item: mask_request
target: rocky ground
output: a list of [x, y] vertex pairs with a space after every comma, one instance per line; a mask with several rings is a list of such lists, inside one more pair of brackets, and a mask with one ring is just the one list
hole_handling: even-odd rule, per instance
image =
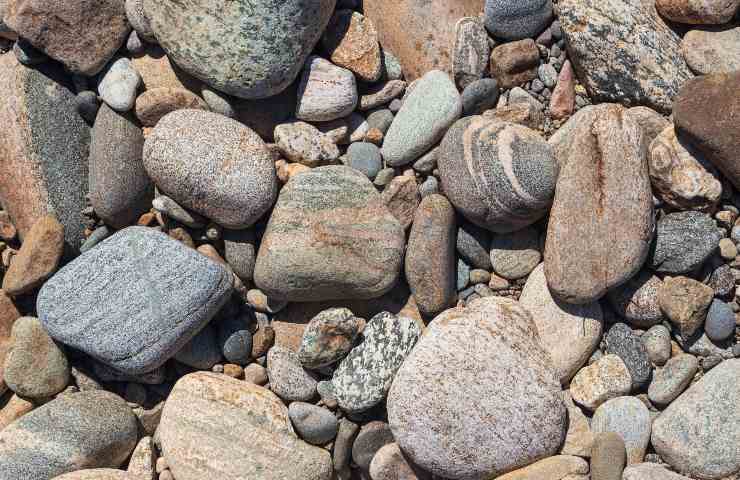
[[0, 0], [0, 480], [740, 480], [740, 307], [735, 287], [740, 280], [740, 0], [137, 0], [135, 0]]

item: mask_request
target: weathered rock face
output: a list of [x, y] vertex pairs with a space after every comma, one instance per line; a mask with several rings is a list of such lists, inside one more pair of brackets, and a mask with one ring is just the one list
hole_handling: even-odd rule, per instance
[[144, 227], [130, 227], [120, 231], [62, 269], [44, 285], [38, 295], [37, 306], [39, 318], [54, 339], [80, 350], [124, 373], [135, 374], [150, 372], [170, 358], [207, 324], [231, 294], [233, 274], [217, 263], [161, 233]]
[[618, 105], [606, 104], [594, 108], [586, 114], [571, 120], [577, 122], [570, 133], [570, 146], [562, 149], [559, 156], [561, 170], [549, 221], [545, 254], [545, 272], [550, 290], [557, 297], [569, 303], [587, 303], [601, 298], [609, 289], [625, 282], [639, 270], [647, 256], [653, 232], [653, 206], [646, 159], [646, 147], [641, 129], [626, 113], [626, 109]]
[[0, 122], [3, 126], [3, 134], [0, 138], [0, 157], [4, 158], [0, 168], [0, 196], [22, 240], [38, 219], [47, 213], [53, 213], [64, 226], [67, 254], [79, 252], [79, 247], [84, 238], [81, 211], [86, 207], [85, 196], [88, 191], [88, 150], [91, 131], [76, 111], [75, 96], [67, 79], [59, 68], [47, 64], [33, 70], [20, 65], [12, 53], [0, 55], [0, 91], [5, 92], [0, 98]]
[[401, 267], [404, 247], [404, 231], [382, 202], [375, 188], [363, 174], [351, 168], [342, 166], [325, 166], [298, 175], [282, 188], [261, 243], [254, 274], [255, 282], [268, 296], [291, 301], [313, 301], [356, 298], [376, 298], [391, 289], [395, 282]]
[[319, 39], [333, 12], [336, 0], [301, 0], [219, 1], [215, 4], [209, 0], [182, 2], [175, 0], [144, 0], [145, 11], [158, 41], [172, 59], [183, 69], [216, 89], [238, 97], [251, 99], [268, 97], [279, 93], [295, 80], [306, 59]]
[[388, 399], [388, 417], [394, 437], [409, 459], [431, 473], [449, 478], [468, 480], [483, 480], [526, 465], [555, 453], [563, 441], [567, 424], [565, 407], [560, 396], [560, 386], [547, 353], [540, 344], [535, 326], [529, 313], [515, 302], [507, 299], [489, 297], [472, 302], [464, 309], [449, 309], [434, 320], [395, 376]]
[[[680, 52], [680, 37], [670, 29], [657, 13], [653, 3], [641, 0], [566, 0], [558, 4], [560, 21], [571, 59], [581, 80], [592, 95], [601, 101], [622, 102], [627, 105], [646, 105], [662, 112], [670, 112], [673, 98], [677, 95], [683, 83], [693, 77]], [[614, 48], [615, 42], [620, 48]], [[618, 23], [613, 18], [620, 18]]]
[[237, 480], [247, 478], [258, 480], [294, 479], [299, 480], [329, 480], [333, 474], [330, 454], [325, 450], [310, 445], [300, 440], [293, 430], [286, 407], [273, 393], [263, 387], [209, 372], [197, 372], [182, 377], [175, 385], [165, 404], [158, 431], [164, 456], [174, 476], [179, 480], [201, 480], [205, 478], [218, 478], [224, 480]]

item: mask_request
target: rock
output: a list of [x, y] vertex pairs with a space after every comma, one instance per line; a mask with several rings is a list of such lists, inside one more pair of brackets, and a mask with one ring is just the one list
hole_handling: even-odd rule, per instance
[[500, 276], [509, 280], [514, 280], [525, 277], [541, 262], [541, 254], [539, 250], [539, 232], [531, 226], [512, 233], [494, 235], [491, 242], [491, 261], [494, 272]]
[[629, 466], [624, 470], [622, 480], [690, 480], [689, 478], [671, 471], [659, 464], [646, 462]]
[[125, 10], [127, 18], [131, 26], [141, 39], [149, 43], [156, 43], [156, 38], [150, 24], [144, 9], [144, 0], [125, 0]]
[[310, 369], [319, 369], [336, 363], [349, 353], [365, 325], [365, 321], [357, 317], [347, 308], [332, 308], [323, 311], [314, 317], [305, 328], [298, 353], [298, 358], [303, 366]]
[[240, 98], [259, 99], [275, 95], [286, 89], [296, 78], [306, 59], [315, 46], [328, 23], [335, 6], [335, 0], [311, 0], [307, 2], [296, 0], [275, 4], [268, 2], [253, 3], [240, 0], [212, 10], [210, 2], [202, 0], [185, 4], [172, 0], [163, 1], [144, 0], [145, 10], [157, 39], [172, 60], [184, 70], [218, 90]]
[[[566, 411], [560, 396], [560, 387], [548, 356], [538, 340], [537, 330], [529, 313], [512, 300], [495, 297], [489, 297], [469, 302], [467, 307], [447, 310], [430, 323], [424, 335], [396, 374], [387, 402], [389, 422], [396, 441], [411, 460], [430, 473], [451, 478], [488, 478], [526, 465], [555, 453], [563, 442], [567, 427]], [[459, 422], [463, 418], [476, 418], [475, 422]], [[442, 448], [441, 445], [455, 445], [456, 449]], [[457, 452], [467, 452], [462, 458]], [[509, 376], [513, 369], [517, 376]]]
[[554, 119], [562, 119], [567, 118], [572, 115], [575, 109], [575, 75], [570, 60], [566, 60], [561, 69], [557, 79], [557, 83], [553, 91], [549, 106], [551, 114]]
[[245, 381], [253, 383], [257, 385], [263, 386], [268, 383], [268, 377], [266, 369], [260, 365], [256, 363], [248, 364], [244, 369], [244, 377]]
[[[265, 337], [265, 332], [272, 329], [268, 326], [261, 326], [253, 336], [250, 330], [253, 326], [255, 321], [251, 312], [245, 312], [240, 314], [226, 316], [220, 319], [215, 326], [216, 328], [216, 342], [219, 353], [223, 355], [228, 362], [242, 366], [247, 365], [253, 356], [252, 354], [258, 346], [260, 336]], [[272, 342], [268, 342], [266, 337], [265, 342], [270, 344], [264, 348], [265, 353], [270, 346]], [[261, 331], [262, 335], [258, 335]]]
[[660, 14], [667, 19], [673, 22], [688, 24], [705, 24], [710, 25], [726, 23], [732, 19], [740, 4], [737, 0], [723, 1], [715, 1], [711, 0], [703, 2], [694, 2], [687, 0], [656, 0], [655, 7]]
[[223, 305], [231, 293], [232, 274], [220, 265], [163, 234], [144, 227], [130, 227], [120, 231], [63, 268], [43, 286], [38, 296], [37, 307], [40, 320], [53, 338], [87, 354], [112, 367], [128, 374], [139, 374], [152, 371], [172, 356], [202, 328]]
[[456, 266], [455, 251], [455, 240], [456, 225], [454, 208], [443, 195], [433, 194], [424, 198], [417, 209], [409, 237], [405, 259], [405, 272], [406, 278], [422, 315], [433, 317], [454, 304], [456, 295], [454, 270]]
[[[496, 79], [502, 89], [506, 89], [526, 83], [537, 78], [537, 72], [540, 57], [539, 50], [533, 40], [527, 39], [503, 44], [494, 48], [490, 57], [490, 66], [491, 76]], [[486, 3], [493, 4], [493, 0]], [[548, 4], [550, 0], [545, 0]], [[506, 2], [500, 2], [502, 5]], [[539, 0], [535, 0], [538, 4]]]
[[206, 227], [208, 220], [204, 217], [194, 212], [186, 210], [169, 197], [162, 195], [158, 195], [151, 202], [154, 209], [170, 218], [187, 226], [193, 228], [202, 228]]
[[589, 466], [587, 462], [579, 457], [567, 455], [556, 455], [538, 461], [532, 464], [500, 476], [495, 478], [503, 480], [545, 480], [564, 479], [571, 475], [581, 475], [589, 473]]
[[0, 410], [0, 431], [19, 418], [30, 412], [35, 408], [34, 404], [27, 400], [23, 399], [14, 393], [8, 400], [6, 404]]
[[553, 6], [551, 0], [529, 0], [525, 2], [517, 2], [509, 0], [487, 0], [485, 4], [485, 25], [492, 36], [508, 40], [517, 40], [536, 37], [540, 33], [549, 25], [553, 16]]
[[316, 380], [303, 369], [299, 358], [296, 353], [281, 347], [275, 346], [269, 350], [267, 357], [267, 371], [270, 383], [270, 389], [286, 402], [297, 401], [310, 401], [316, 396]]
[[256, 259], [256, 239], [253, 230], [224, 230], [223, 234], [224, 246], [224, 258], [237, 276], [243, 281], [251, 282], [253, 275]]
[[396, 443], [389, 443], [378, 450], [372, 460], [369, 467], [369, 475], [372, 480], [425, 480], [430, 478], [429, 474], [416, 466], [410, 463]]
[[663, 285], [658, 292], [658, 301], [662, 310], [670, 322], [678, 328], [682, 337], [686, 338], [690, 337], [702, 327], [714, 295], [713, 289], [695, 280], [685, 277], [666, 277]]
[[404, 230], [411, 226], [417, 209], [420, 203], [420, 196], [415, 177], [411, 176], [401, 175], [393, 178], [382, 193], [381, 197], [384, 203], [393, 216], [398, 220]]
[[667, 214], [657, 222], [655, 245], [652, 249], [648, 260], [650, 267], [658, 272], [676, 274], [691, 272], [701, 266], [717, 248], [721, 236], [710, 216], [699, 212], [687, 211]]
[[89, 168], [90, 201], [97, 215], [113, 228], [122, 228], [133, 223], [151, 207], [154, 194], [154, 187], [144, 167], [142, 157], [144, 138], [140, 127], [132, 115], [118, 113], [106, 105], [102, 105], [98, 112], [92, 132], [90, 149]]
[[646, 144], [648, 149], [657, 136], [672, 124], [664, 116], [648, 107], [639, 106], [630, 108], [626, 111], [629, 116], [640, 125], [644, 135]]
[[264, 143], [255, 132], [233, 120], [214, 113], [197, 110], [178, 110], [165, 116], [150, 133], [145, 142], [143, 158], [146, 171], [159, 188], [183, 207], [194, 210], [226, 228], [242, 229], [251, 226], [271, 207], [277, 194], [277, 181], [272, 155]]
[[149, 89], [137, 97], [135, 107], [136, 116], [144, 127], [155, 127], [158, 122], [169, 113], [178, 110], [191, 109], [195, 109], [207, 111], [210, 109], [207, 103], [195, 94], [187, 90], [179, 88], [160, 87], [158, 88]]
[[62, 475], [54, 478], [54, 480], [133, 480], [133, 477], [126, 472], [121, 470], [104, 468], [102, 469], [94, 469], [80, 470]]
[[483, 78], [487, 70], [491, 48], [489, 44], [489, 38], [482, 22], [476, 17], [463, 17], [458, 20], [455, 26], [454, 42], [451, 54], [452, 62], [451, 69], [455, 84], [462, 90], [472, 83]]
[[592, 480], [622, 480], [622, 473], [626, 465], [627, 460], [626, 455], [625, 443], [621, 436], [613, 432], [606, 432], [596, 436], [591, 454], [590, 471]]
[[736, 324], [735, 315], [731, 307], [726, 303], [718, 299], [714, 299], [709, 308], [704, 326], [706, 334], [710, 340], [717, 342], [721, 342], [729, 338], [734, 334]]
[[292, 402], [289, 407], [289, 416], [292, 423], [300, 437], [307, 442], [316, 445], [322, 445], [328, 443], [336, 436], [338, 425], [336, 417], [329, 410], [311, 404], [300, 402]]
[[641, 270], [638, 274], [622, 285], [613, 289], [607, 293], [607, 297], [614, 311], [634, 327], [643, 328], [649, 328], [661, 322], [663, 317], [658, 300], [658, 294], [664, 282], [647, 270]]
[[342, 9], [336, 11], [332, 17], [322, 37], [322, 45], [329, 55], [329, 59], [336, 65], [346, 68], [355, 74], [362, 82], [374, 82], [380, 79], [382, 72], [382, 62], [380, 45], [378, 43], [378, 35], [372, 21], [361, 14], [350, 10]]
[[565, 440], [559, 453], [565, 455], [573, 455], [589, 458], [591, 455], [594, 438], [590, 428], [589, 419], [585, 416], [580, 408], [574, 404], [568, 391], [564, 391], [563, 395], [568, 414], [568, 427]]
[[340, 145], [363, 141], [371, 127], [369, 123], [372, 114], [368, 115], [368, 121], [360, 114], [354, 112], [347, 117], [328, 122], [323, 122], [315, 126], [323, 133], [335, 144]]
[[467, 262], [474, 267], [485, 270], [490, 271], [492, 268], [490, 260], [490, 236], [487, 231], [471, 223], [464, 221], [460, 221], [456, 237], [456, 243], [457, 253]]
[[[360, 98], [359, 110], [364, 111], [370, 110], [385, 105], [403, 94], [406, 88], [406, 82], [399, 80], [390, 80], [370, 87]], [[396, 112], [396, 110], [391, 111]]]
[[135, 104], [137, 90], [142, 81], [140, 74], [137, 72], [132, 63], [128, 58], [122, 57], [111, 62], [101, 74], [101, 79], [98, 87], [98, 91], [101, 99], [113, 109], [117, 111], [124, 112], [131, 110]]
[[353, 445], [359, 430], [359, 426], [346, 418], [339, 419], [339, 426], [336, 438], [334, 442], [333, 455], [334, 472], [341, 472], [345, 470], [349, 467], [349, 463], [351, 459]]
[[358, 101], [358, 96], [355, 78], [351, 71], [336, 66], [330, 62], [318, 56], [311, 56], [306, 62], [298, 89], [298, 101], [296, 106], [295, 115], [298, 119], [309, 121], [329, 121], [347, 116], [354, 110]]
[[644, 403], [634, 397], [619, 397], [610, 400], [601, 405], [594, 414], [592, 421], [592, 430], [596, 433], [614, 432], [621, 436], [624, 441], [627, 457], [627, 464], [630, 465], [642, 462], [650, 439], [651, 427], [650, 413]]
[[622, 323], [617, 323], [611, 326], [604, 337], [604, 341], [606, 346], [605, 353], [618, 355], [625, 364], [631, 375], [633, 389], [638, 389], [644, 386], [649, 382], [652, 368], [644, 344], [626, 324]]
[[384, 49], [393, 53], [401, 63], [405, 77], [410, 81], [415, 80], [433, 69], [452, 69], [451, 50], [454, 43], [456, 22], [463, 17], [477, 17], [483, 10], [484, 0], [460, 0], [453, 2], [441, 0], [426, 1], [416, 0], [403, 4], [394, 1], [382, 0], [367, 3], [364, 7], [364, 13], [374, 24], [378, 32], [378, 39]]
[[5, 136], [0, 148], [0, 157], [5, 159], [0, 170], [0, 197], [22, 241], [35, 222], [47, 213], [53, 213], [65, 227], [65, 255], [71, 256], [79, 252], [79, 247], [84, 239], [80, 213], [86, 206], [85, 196], [88, 191], [88, 151], [90, 140], [90, 129], [76, 111], [75, 98], [72, 88], [60, 68], [48, 63], [34, 70], [19, 65], [14, 55], [0, 55], [0, 91], [5, 92], [0, 99], [0, 124], [16, 135]]
[[462, 93], [461, 99], [463, 106], [463, 114], [464, 116], [481, 114], [486, 111], [495, 107], [499, 97], [499, 89], [498, 84], [495, 79], [486, 78], [470, 82]]
[[740, 372], [740, 359], [733, 359], [724, 361], [708, 372], [697, 382], [670, 404], [653, 423], [652, 444], [659, 455], [676, 470], [693, 478], [716, 479], [728, 477], [740, 470], [740, 459], [737, 455], [736, 446], [740, 439], [734, 412], [740, 398], [740, 384], [736, 381]]
[[124, 43], [130, 30], [124, 7], [124, 2], [111, 0], [98, 1], [94, 0], [63, 0], [51, 6], [42, 0], [22, 0], [9, 2], [4, 21], [12, 30], [50, 57], [62, 63], [72, 73], [90, 76], [97, 74]]
[[547, 231], [547, 240], [544, 254], [546, 275], [549, 287], [555, 296], [569, 303], [585, 303], [600, 299], [608, 290], [624, 283], [637, 273], [647, 257], [653, 232], [653, 206], [645, 156], [644, 138], [639, 125], [630, 118], [623, 107], [611, 103], [593, 108], [582, 116], [570, 119], [575, 123], [569, 136], [569, 145], [556, 151], [561, 167]]
[[365, 176], [353, 169], [342, 166], [326, 166], [298, 175], [282, 188], [261, 243], [254, 274], [256, 285], [271, 297], [292, 301], [315, 301], [346, 298], [358, 298], [365, 299], [378, 297], [393, 287], [401, 267], [405, 239], [403, 229], [381, 201], [376, 189]]
[[689, 209], [703, 211], [712, 211], [720, 199], [722, 192], [722, 186], [715, 170], [700, 153], [682, 138], [677, 136], [673, 125], [669, 125], [651, 144], [649, 150], [649, 169], [651, 182], [660, 199], [674, 208], [682, 210]]
[[698, 369], [699, 365], [698, 360], [694, 356], [686, 354], [681, 354], [668, 360], [664, 368], [658, 370], [650, 384], [648, 391], [648, 397], [650, 401], [659, 406], [665, 406], [669, 404], [683, 392], [694, 377]]
[[333, 387], [339, 406], [348, 413], [358, 413], [368, 410], [385, 399], [395, 375], [402, 363], [416, 343], [421, 334], [420, 327], [413, 319], [383, 312], [370, 319], [363, 332], [364, 341], [351, 350], [339, 364], [332, 378]]
[[379, 108], [368, 113], [367, 118], [367, 123], [369, 128], [376, 128], [385, 134], [392, 123], [394, 116], [393, 112], [386, 108]]
[[382, 159], [379, 148], [373, 144], [366, 142], [356, 142], [351, 144], [347, 150], [347, 165], [363, 173], [371, 180], [375, 178], [383, 166]]
[[174, 357], [174, 359], [195, 369], [204, 370], [209, 370], [217, 363], [221, 360], [222, 352], [217, 343], [215, 331], [212, 326], [208, 324], [180, 349]]
[[139, 442], [133, 452], [126, 472], [138, 480], [157, 480], [155, 468], [157, 457], [157, 452], [152, 437], [145, 435]]
[[657, 325], [652, 327], [640, 337], [644, 344], [651, 363], [660, 366], [664, 365], [671, 355], [671, 339], [669, 330], [664, 325]]
[[[542, 346], [548, 351], [558, 378], [562, 384], [566, 384], [571, 378], [586, 362], [598, 345], [603, 331], [603, 316], [601, 307], [597, 302], [581, 305], [572, 305], [564, 303], [554, 298], [547, 287], [543, 265], [539, 264], [530, 274], [519, 298], [520, 304], [530, 312], [537, 328]], [[563, 342], [563, 338], [568, 338], [568, 342]]]
[[594, 363], [579, 370], [575, 375], [570, 384], [570, 392], [574, 401], [588, 410], [593, 411], [606, 401], [627, 394], [631, 391], [632, 381], [630, 373], [624, 362], [616, 355], [605, 355]]
[[137, 444], [137, 420], [129, 407], [120, 397], [105, 391], [89, 391], [60, 396], [18, 419], [0, 432], [0, 476], [11, 479], [29, 478], [50, 479], [65, 473], [87, 468], [117, 467], [123, 464]]
[[329, 480], [332, 475], [331, 457], [327, 451], [310, 445], [299, 439], [290, 423], [288, 410], [274, 394], [262, 387], [222, 375], [204, 372], [185, 375], [175, 385], [165, 404], [158, 432], [163, 455], [173, 475], [178, 480], [193, 480], [211, 477], [223, 480], [234, 480], [246, 478], [257, 480], [274, 480], [288, 478], [299, 480]]
[[[682, 85], [693, 76], [680, 54], [680, 38], [658, 15], [652, 3], [639, 0], [567, 0], [558, 4], [560, 21], [570, 58], [590, 96], [598, 101], [621, 102], [627, 105], [646, 105], [664, 113], [670, 112], [673, 100]], [[652, 32], [648, 37], [641, 34], [646, 31]], [[620, 18], [620, 22], [614, 22], [612, 18]], [[621, 46], [614, 49], [615, 41]]]
[[54, 216], [47, 214], [35, 222], [25, 239], [18, 253], [14, 255], [12, 263], [5, 274], [2, 283], [2, 288], [5, 293], [12, 296], [16, 296], [29, 293], [44, 283], [56, 270], [62, 257], [64, 246], [64, 227]]
[[388, 424], [381, 421], [371, 421], [363, 426], [356, 438], [352, 446], [352, 459], [357, 466], [362, 470], [367, 471], [370, 467], [372, 459], [382, 447], [394, 443], [393, 435]]
[[740, 69], [740, 28], [733, 28], [725, 30], [691, 30], [684, 36], [681, 45], [683, 55], [689, 67], [698, 75], [704, 75], [718, 73], [730, 73]]
[[479, 116], [462, 118], [448, 131], [439, 147], [438, 165], [444, 193], [459, 212], [476, 225], [498, 233], [506, 233], [518, 230], [537, 221], [545, 214], [553, 197], [558, 170], [558, 165], [552, 150], [540, 135], [528, 128]]
[[289, 160], [311, 167], [316, 167], [334, 162], [339, 156], [339, 150], [329, 137], [310, 124], [299, 121], [281, 124], [275, 127], [274, 134], [276, 143], [281, 153]]

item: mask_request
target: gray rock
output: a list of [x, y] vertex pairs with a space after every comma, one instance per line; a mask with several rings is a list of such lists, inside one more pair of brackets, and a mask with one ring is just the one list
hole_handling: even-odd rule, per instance
[[692, 480], [687, 477], [680, 475], [669, 470], [662, 465], [654, 463], [646, 463], [648, 462], [628, 466], [623, 473], [622, 480]]
[[402, 67], [400, 62], [396, 56], [387, 50], [382, 50], [382, 59], [385, 76], [388, 80], [401, 80], [403, 77]]
[[158, 211], [164, 214], [168, 217], [189, 227], [194, 228], [202, 228], [206, 226], [208, 222], [208, 219], [194, 212], [185, 209], [168, 196], [163, 195], [159, 195], [152, 200], [152, 207]]
[[556, 85], [558, 77], [558, 73], [556, 69], [550, 64], [542, 64], [538, 69], [538, 76], [541, 81], [546, 88], [552, 88]]
[[180, 349], [174, 357], [175, 360], [196, 369], [203, 370], [209, 370], [217, 363], [221, 360], [221, 351], [217, 345], [215, 332], [211, 324], [208, 324]]
[[359, 426], [346, 418], [342, 418], [339, 422], [338, 432], [334, 442], [333, 457], [334, 472], [340, 472], [345, 471], [349, 466], [352, 453], [352, 447], [359, 430]]
[[721, 236], [710, 216], [703, 213], [691, 211], [686, 211], [668, 214], [658, 221], [655, 242], [648, 258], [649, 266], [660, 273], [678, 274], [690, 272], [702, 265], [718, 246]]
[[289, 160], [311, 167], [315, 167], [332, 163], [339, 158], [339, 150], [329, 136], [323, 133], [312, 125], [299, 121], [281, 124], [275, 127], [274, 134], [275, 141], [280, 152]]
[[454, 43], [451, 53], [452, 61], [452, 75], [455, 83], [459, 89], [464, 90], [470, 84], [483, 78], [488, 68], [489, 59], [491, 47], [488, 36], [483, 24], [479, 18], [469, 17], [464, 17], [459, 19], [455, 25], [455, 32]]
[[735, 314], [728, 304], [718, 299], [714, 299], [711, 304], [708, 311], [704, 327], [706, 334], [711, 341], [721, 342], [729, 338], [735, 333], [736, 323]]
[[84, 253], [97, 245], [108, 237], [113, 233], [107, 226], [104, 225], [100, 227], [95, 229], [83, 244], [80, 248], [80, 253]]
[[634, 397], [619, 397], [607, 401], [595, 411], [591, 424], [592, 429], [595, 434], [613, 432], [621, 436], [624, 441], [627, 455], [627, 464], [630, 465], [642, 462], [650, 440], [651, 428], [651, 421], [650, 413], [644, 403]]
[[591, 457], [590, 468], [591, 480], [622, 480], [622, 473], [626, 464], [626, 453], [625, 444], [621, 436], [613, 432], [607, 432], [595, 436]]
[[491, 261], [494, 272], [500, 276], [509, 280], [514, 280], [525, 277], [540, 263], [542, 256], [539, 249], [539, 232], [531, 226], [512, 233], [494, 235], [491, 242]]
[[470, 274], [471, 268], [463, 260], [459, 258], [458, 260], [456, 274], [456, 286], [458, 291], [461, 291], [467, 287], [470, 281]]
[[366, 142], [356, 142], [351, 144], [347, 150], [347, 165], [363, 173], [372, 181], [383, 166], [380, 150], [376, 145]]
[[457, 233], [456, 239], [457, 253], [468, 263], [476, 268], [490, 271], [492, 268], [490, 254], [490, 233], [476, 225], [465, 221], [461, 221]]
[[432, 147], [441, 139], [445, 132], [462, 114], [462, 104], [459, 93], [447, 74], [438, 70], [433, 70], [424, 75], [418, 82], [412, 93], [408, 95], [385, 137], [382, 149], [382, 156], [390, 166], [400, 166], [413, 162]]
[[[200, 92], [202, 97], [212, 112], [220, 114], [230, 118], [237, 118], [237, 113], [235, 107], [236, 100], [224, 93], [223, 93], [203, 85]], [[247, 124], [251, 128], [255, 128]], [[269, 97], [267, 100], [271, 100]]]
[[152, 371], [172, 356], [200, 330], [225, 303], [232, 291], [232, 274], [219, 264], [159, 232], [143, 227], [130, 227], [120, 231], [60, 270], [42, 287], [37, 300], [37, 309], [41, 322], [53, 338], [83, 352], [125, 373], [138, 374]]
[[156, 38], [144, 10], [144, 0], [125, 0], [125, 10], [127, 19], [131, 26], [141, 39], [150, 43], [156, 43]]
[[439, 193], [439, 183], [435, 176], [429, 176], [419, 187], [419, 193], [422, 199], [430, 195]]
[[681, 394], [690, 383], [698, 369], [699, 363], [696, 357], [686, 354], [681, 354], [668, 360], [664, 367], [656, 372], [652, 380], [648, 389], [648, 397], [650, 401], [659, 406], [666, 406]]
[[355, 440], [352, 449], [352, 459], [362, 470], [368, 471], [372, 460], [377, 452], [384, 446], [394, 442], [393, 434], [388, 424], [380, 421], [373, 421], [363, 425]]
[[660, 366], [664, 365], [671, 355], [671, 339], [669, 329], [662, 325], [657, 325], [652, 327], [640, 337], [647, 351], [648, 357], [653, 364]]
[[0, 477], [10, 479], [30, 479], [49, 480], [65, 473], [87, 468], [118, 467], [129, 457], [137, 442], [137, 420], [130, 408], [120, 397], [105, 391], [89, 391], [60, 396], [24, 415], [0, 432]]
[[487, 30], [495, 37], [499, 37], [506, 40], [518, 40], [526, 38], [534, 38], [547, 27], [553, 17], [553, 6], [551, 0], [528, 0], [523, 2], [512, 0], [486, 0], [485, 7], [485, 22]]
[[315, 46], [328, 23], [335, 6], [336, 0], [292, 0], [281, 2], [269, 0], [256, 3], [244, 0], [228, 3], [215, 10], [208, 0], [183, 3], [173, 0], [144, 0], [145, 11], [158, 41], [173, 61], [184, 70], [220, 91], [242, 98], [253, 99], [265, 98], [279, 93], [295, 80], [306, 59]]
[[41, 51], [37, 49], [29, 42], [25, 39], [19, 38], [13, 46], [13, 54], [17, 57], [18, 62], [26, 66], [31, 67], [42, 64], [49, 60], [49, 57]]
[[224, 250], [224, 258], [237, 276], [244, 282], [252, 282], [256, 258], [256, 239], [253, 230], [223, 230]]
[[365, 325], [365, 321], [357, 317], [347, 308], [330, 308], [319, 313], [309, 322], [303, 333], [298, 354], [301, 364], [310, 369], [317, 369], [331, 365], [340, 360], [349, 353]]
[[138, 88], [142, 82], [142, 78], [128, 58], [122, 57], [112, 61], [102, 74], [100, 82], [98, 86], [98, 92], [102, 100], [112, 108], [117, 111], [124, 112], [131, 110], [135, 102]]
[[248, 312], [235, 315], [226, 315], [216, 322], [217, 346], [220, 352], [228, 362], [243, 366], [248, 364], [252, 357], [253, 341], [253, 336], [249, 328], [255, 323], [254, 317]]
[[336, 418], [333, 413], [326, 409], [311, 404], [300, 402], [294, 402], [289, 405], [289, 417], [299, 436], [306, 442], [316, 445], [323, 445], [334, 439], [337, 433], [338, 427], [338, 423]]
[[630, 372], [632, 379], [633, 388], [638, 389], [649, 384], [652, 369], [645, 346], [638, 336], [625, 323], [616, 323], [609, 328], [604, 338], [606, 347], [604, 351], [608, 354], [614, 354], [620, 357], [624, 362]]
[[461, 97], [463, 108], [463, 115], [478, 115], [490, 109], [495, 108], [499, 98], [499, 89], [498, 84], [495, 79], [483, 78], [469, 83], [463, 91]]
[[367, 116], [367, 123], [370, 128], [376, 128], [384, 134], [385, 134], [392, 123], [394, 116], [393, 112], [386, 108], [381, 108], [370, 112]]
[[163, 117], [147, 138], [144, 147], [144, 165], [149, 175], [161, 190], [181, 205], [205, 216], [224, 227], [238, 229], [250, 227], [271, 207], [277, 194], [277, 180], [272, 154], [256, 133], [236, 121], [220, 115], [200, 110], [177, 110]]
[[689, 67], [698, 75], [704, 75], [716, 73], [729, 73], [740, 69], [740, 27], [723, 30], [708, 29], [704, 30], [692, 30], [685, 35], [681, 44], [682, 53]]
[[309, 373], [304, 370], [296, 353], [286, 348], [275, 346], [269, 350], [267, 357], [267, 371], [270, 383], [270, 389], [286, 402], [299, 401], [311, 401], [316, 395], [316, 388], [317, 382]]
[[349, 352], [347, 356], [340, 362], [332, 378], [333, 387], [340, 407], [348, 413], [358, 413], [368, 410], [385, 399], [397, 370], [416, 343], [421, 334], [420, 328], [414, 320], [386, 312], [381, 312], [372, 318], [367, 324], [363, 332], [363, 341]]
[[95, 375], [100, 381], [107, 382], [130, 382], [151, 385], [161, 385], [166, 379], [166, 370], [165, 366], [161, 366], [151, 372], [137, 375], [127, 374], [114, 369], [102, 363], [93, 360], [93, 371]]
[[607, 297], [613, 309], [632, 326], [640, 328], [649, 328], [661, 322], [663, 317], [658, 300], [658, 292], [662, 284], [660, 279], [647, 270], [643, 270], [634, 276], [628, 282], [609, 291]]
[[307, 121], [315, 122], [330, 121], [347, 116], [354, 111], [358, 101], [358, 95], [355, 77], [351, 71], [337, 66], [319, 56], [311, 56], [306, 62], [298, 88], [297, 103], [295, 113], [296, 118]]

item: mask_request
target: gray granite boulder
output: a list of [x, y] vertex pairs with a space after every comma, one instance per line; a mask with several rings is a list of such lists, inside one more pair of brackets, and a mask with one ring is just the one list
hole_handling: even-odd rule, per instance
[[145, 373], [155, 369], [171, 357], [205, 326], [231, 295], [233, 274], [216, 262], [162, 233], [143, 227], [130, 227], [120, 231], [63, 268], [44, 285], [38, 295], [37, 304], [39, 319], [53, 338], [83, 352], [116, 369], [129, 374]]
[[708, 214], [692, 211], [669, 213], [658, 221], [654, 245], [651, 248], [648, 263], [653, 270], [663, 273], [678, 274], [690, 272], [699, 267], [708, 259], [718, 246], [721, 236], [712, 218]]

